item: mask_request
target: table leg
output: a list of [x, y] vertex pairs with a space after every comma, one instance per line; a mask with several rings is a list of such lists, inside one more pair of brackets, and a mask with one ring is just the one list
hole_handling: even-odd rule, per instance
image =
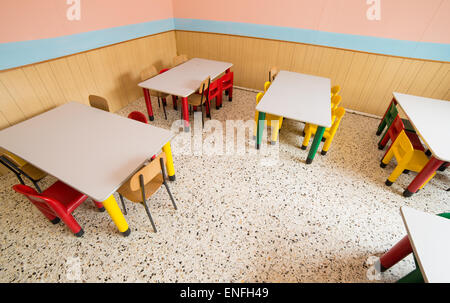
[[322, 139], [323, 135], [325, 131], [325, 127], [319, 126], [318, 125], [314, 138], [313, 142], [306, 161], [306, 164], [311, 164], [316, 154]]
[[436, 171], [444, 162], [433, 157], [431, 157], [427, 164], [425, 166], [421, 171], [414, 179], [403, 193], [404, 198], [405, 197], [411, 197], [425, 182], [431, 178], [431, 177]]
[[177, 110], [177, 96], [173, 96], [172, 94], [173, 109], [176, 110]]
[[154, 121], [154, 117], [151, 103], [151, 99], [150, 94], [148, 89], [144, 88], [143, 87], [145, 101], [148, 113], [149, 119], [150, 121]]
[[104, 201], [102, 203], [105, 208], [109, 214], [111, 218], [119, 230], [124, 236], [128, 236], [131, 232], [125, 219], [113, 195], [112, 195]]
[[170, 182], [171, 181], [175, 181], [175, 172], [174, 168], [173, 159], [170, 142], [167, 142], [163, 147], [162, 149], [166, 156], [167, 160], [167, 169]]
[[259, 112], [259, 115], [257, 125], [257, 130], [256, 145], [256, 149], [259, 149], [262, 139], [265, 124], [265, 120], [266, 114], [263, 112]]
[[[228, 90], [225, 90], [225, 94], [227, 97], [229, 93]], [[225, 73], [229, 73], [230, 72], [230, 68], [226, 70]]]
[[189, 121], [189, 116], [188, 101], [187, 97], [183, 97], [182, 100], [182, 107], [184, 124], [184, 128], [185, 132], [189, 132], [190, 128]]
[[396, 244], [388, 251], [382, 256], [380, 258], [380, 268], [382, 272], [390, 268], [407, 256], [413, 251], [408, 236], [406, 236], [402, 239]]

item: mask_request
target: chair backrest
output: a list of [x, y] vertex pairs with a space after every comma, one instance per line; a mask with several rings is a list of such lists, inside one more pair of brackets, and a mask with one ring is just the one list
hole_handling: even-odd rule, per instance
[[153, 77], [157, 75], [159, 73], [154, 65], [152, 65], [142, 70], [140, 75], [141, 81], [144, 81]]
[[395, 157], [396, 157], [397, 161], [399, 161], [399, 159], [403, 159], [412, 157], [414, 152], [414, 148], [404, 130], [402, 130], [399, 134], [390, 148], [393, 152]]
[[261, 92], [257, 94], [256, 97], [256, 104], [258, 104], [264, 95], [264, 94], [265, 93]]
[[183, 63], [187, 61], [188, 61], [188, 59], [186, 55], [182, 54], [182, 55], [177, 56], [173, 58], [172, 63], [172, 67], [174, 67]]
[[343, 117], [345, 113], [345, 109], [343, 107], [339, 107], [335, 109], [334, 109], [332, 113], [333, 116], [335, 116], [335, 119], [330, 129], [331, 136], [332, 134], [333, 136], [336, 132]]
[[160, 74], [167, 72], [169, 69], [170, 71], [170, 68], [167, 68], [160, 70], [159, 73]]
[[205, 91], [208, 92], [209, 92], [209, 88], [211, 83], [210, 78], [211, 77], [207, 77], [206, 79], [201, 82], [198, 90], [199, 94], [203, 94]]
[[335, 85], [337, 86], [333, 86], [331, 89], [331, 92], [332, 96], [336, 95], [340, 92], [341, 88], [339, 85]]
[[342, 96], [338, 95], [334, 95], [331, 99], [331, 105], [332, 109], [336, 109], [340, 104], [342, 100]]
[[220, 86], [220, 82], [219, 80], [215, 80], [217, 81], [210, 82], [209, 89], [209, 100], [210, 100], [216, 95], [219, 93], [220, 93], [219, 86]]
[[13, 186], [13, 190], [25, 196], [40, 210], [45, 213], [47, 213], [55, 216], [59, 216], [58, 213], [67, 212], [63, 204], [55, 199], [44, 196], [38, 193], [32, 188], [25, 185], [19, 184]]
[[269, 88], [271, 84], [271, 82], [270, 81], [266, 81], [264, 85], [264, 92], [266, 92]]
[[91, 107], [92, 107], [103, 110], [109, 112], [109, 106], [107, 101], [105, 98], [95, 95], [89, 95], [89, 100]]
[[132, 111], [128, 116], [128, 118], [144, 123], [148, 123], [146, 116], [142, 113], [138, 111]]
[[402, 130], [404, 130], [404, 125], [399, 115], [397, 115], [391, 125], [388, 130], [389, 135], [392, 141], [393, 142], [397, 137]]
[[388, 127], [388, 129], [394, 120], [398, 115], [398, 111], [396, 105], [393, 103], [392, 103], [390, 108], [388, 112], [387, 112], [385, 117], [386, 123]]
[[227, 84], [233, 81], [234, 73], [232, 72], [227, 72], [229, 73], [225, 73], [220, 79], [223, 84]]
[[273, 81], [279, 72], [279, 69], [276, 67], [272, 67], [269, 72], [269, 82], [273, 82]]
[[158, 175], [162, 173], [165, 177], [165, 167], [161, 166], [161, 158], [165, 166], [167, 162], [166, 156], [164, 152], [162, 152], [156, 157], [148, 164], [132, 176], [129, 180], [129, 186], [132, 191], [139, 190], [141, 187], [140, 182], [141, 174], [143, 177], [144, 184], [148, 183], [152, 180]]

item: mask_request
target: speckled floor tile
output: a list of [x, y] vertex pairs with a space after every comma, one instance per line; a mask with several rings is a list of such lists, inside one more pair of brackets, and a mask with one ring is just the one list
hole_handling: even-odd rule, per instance
[[[159, 232], [154, 234], [143, 207], [128, 201], [127, 220], [132, 230], [130, 237], [121, 237], [107, 213], [99, 213], [89, 199], [74, 212], [76, 218], [85, 231], [83, 238], [75, 238], [64, 224], [51, 225], [24, 197], [14, 193], [10, 187], [18, 182], [11, 173], [0, 178], [0, 282], [102, 282], [378, 282], [392, 282], [409, 272], [414, 267], [411, 255], [382, 275], [379, 280], [370, 280], [366, 274], [369, 267], [366, 262], [370, 256], [379, 256], [406, 234], [398, 208], [405, 205], [428, 212], [437, 213], [450, 210], [449, 186], [450, 172], [440, 173], [419, 193], [408, 199], [400, 194], [416, 174], [402, 175], [392, 187], [385, 187], [384, 182], [395, 164], [391, 164], [384, 170], [378, 166], [384, 152], [378, 150], [375, 132], [379, 120], [348, 113], [344, 117], [335, 139], [327, 156], [317, 155], [312, 165], [304, 165], [308, 151], [299, 149], [304, 124], [290, 120], [284, 122], [280, 135], [279, 145], [267, 147], [278, 152], [278, 160], [270, 165], [264, 165], [263, 159], [254, 152], [254, 140], [247, 139], [247, 150], [245, 154], [216, 156], [184, 155], [174, 147], [174, 159], [177, 181], [169, 183], [180, 209], [174, 210], [165, 191], [160, 189], [150, 200], [149, 204]], [[218, 111], [213, 108], [212, 117], [222, 122], [224, 130], [226, 119], [243, 120], [253, 119], [256, 93], [235, 89], [233, 102], [224, 101], [224, 107]], [[151, 124], [168, 129], [179, 116], [169, 99], [167, 122], [157, 104], [153, 102], [156, 120]], [[146, 113], [144, 102], [141, 98], [117, 113], [125, 116], [134, 109]], [[43, 188], [54, 182], [54, 178], [46, 177], [43, 182]]]

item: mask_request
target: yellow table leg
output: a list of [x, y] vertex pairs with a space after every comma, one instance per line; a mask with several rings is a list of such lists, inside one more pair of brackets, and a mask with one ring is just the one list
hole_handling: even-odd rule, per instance
[[128, 236], [130, 234], [130, 230], [126, 221], [113, 195], [112, 195], [104, 201], [102, 202], [104, 207], [119, 230], [124, 236]]
[[174, 167], [172, 154], [170, 142], [167, 142], [162, 148], [165, 153], [167, 160], [167, 169], [170, 182], [175, 180], [175, 171]]

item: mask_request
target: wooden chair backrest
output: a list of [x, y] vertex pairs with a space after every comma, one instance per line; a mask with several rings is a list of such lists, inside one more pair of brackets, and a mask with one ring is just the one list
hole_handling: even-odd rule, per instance
[[89, 96], [89, 100], [91, 107], [92, 107], [103, 110], [108, 112], [110, 111], [108, 103], [106, 99], [102, 97], [95, 95], [91, 95]]
[[159, 74], [155, 66], [153, 65], [149, 67], [148, 67], [141, 71], [140, 75], [141, 81], [144, 81], [153, 77]]
[[132, 191], [135, 191], [140, 189], [141, 188], [140, 183], [140, 175], [142, 175], [144, 180], [144, 184], [148, 183], [161, 173], [162, 169], [160, 161], [161, 158], [164, 159], [164, 165], [166, 165], [167, 160], [164, 152], [162, 152], [156, 157], [151, 162], [141, 169], [130, 178], [128, 182], [129, 182], [129, 186]]

